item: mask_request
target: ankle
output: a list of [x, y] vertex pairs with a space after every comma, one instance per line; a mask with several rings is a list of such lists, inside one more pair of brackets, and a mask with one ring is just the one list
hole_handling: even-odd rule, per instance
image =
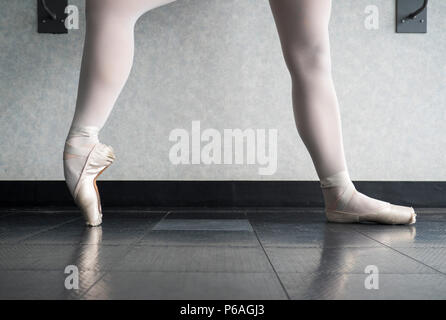
[[322, 192], [325, 206], [326, 209], [332, 209], [336, 207], [337, 200], [341, 198], [344, 191], [344, 188], [340, 187], [333, 187], [331, 188], [321, 188]]
[[83, 156], [91, 150], [99, 141], [98, 136], [99, 128], [92, 126], [72, 126], [66, 139], [65, 144], [64, 153], [70, 155]]
[[83, 169], [88, 156], [95, 145], [99, 142], [98, 137], [99, 128], [88, 126], [89, 127], [72, 126], [70, 129], [68, 136], [66, 140], [63, 154], [64, 174], [66, 182], [71, 193], [73, 195], [76, 186]]
[[339, 204], [345, 205], [351, 196], [354, 191], [356, 190], [351, 180], [347, 171], [343, 171], [324, 178], [320, 181], [326, 209], [333, 209], [337, 208]]

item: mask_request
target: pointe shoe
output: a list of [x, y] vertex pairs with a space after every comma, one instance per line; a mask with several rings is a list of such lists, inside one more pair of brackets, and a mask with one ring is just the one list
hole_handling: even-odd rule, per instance
[[382, 224], [397, 225], [410, 225], [416, 223], [416, 214], [413, 208], [391, 204], [386, 202], [380, 202], [383, 204], [379, 209], [365, 212], [355, 212], [348, 208], [350, 203], [355, 196], [358, 196], [358, 192], [349, 178], [347, 173], [341, 171], [341, 173], [331, 177], [322, 182], [322, 188], [338, 187], [341, 186], [345, 189], [335, 202], [327, 206], [325, 211], [328, 222], [345, 223], [350, 223], [373, 222]]
[[96, 183], [96, 179], [113, 163], [115, 156], [112, 148], [97, 142], [89, 153], [82, 171], [73, 193], [74, 201], [81, 210], [87, 225], [92, 227], [101, 225], [102, 221], [102, 210], [99, 192]]
[[377, 222], [375, 223], [394, 225], [410, 225], [416, 223], [416, 213], [412, 207], [407, 207], [395, 205], [388, 203], [385, 208], [378, 211], [365, 213], [357, 213], [339, 210], [326, 210], [326, 217], [329, 222], [345, 223]]

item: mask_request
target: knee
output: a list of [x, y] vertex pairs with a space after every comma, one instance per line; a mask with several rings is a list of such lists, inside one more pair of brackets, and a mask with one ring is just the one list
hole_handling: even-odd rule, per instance
[[313, 44], [302, 46], [290, 46], [284, 49], [284, 55], [286, 63], [292, 77], [300, 77], [308, 75], [313, 75], [329, 73], [331, 69], [330, 55], [329, 48], [325, 45]]

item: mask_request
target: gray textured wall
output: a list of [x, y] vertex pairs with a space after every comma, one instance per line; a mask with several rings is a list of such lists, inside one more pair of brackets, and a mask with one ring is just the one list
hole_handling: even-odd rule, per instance
[[[304, 180], [317, 178], [309, 158], [294, 128], [290, 98], [289, 77], [282, 59], [275, 27], [266, 0], [181, 0], [144, 15], [137, 25], [135, 64], [130, 78], [101, 136], [102, 140], [114, 147], [118, 157], [103, 179], [291, 179]], [[446, 1], [436, 0], [430, 2], [428, 34], [394, 34], [395, 3], [389, 0], [335, 0], [333, 9], [331, 33], [334, 75], [342, 112], [346, 151], [352, 178], [362, 180], [446, 180], [446, 83]], [[1, 7], [8, 7], [8, 13], [0, 16], [0, 180], [40, 179], [45, 180], [62, 179], [62, 149], [74, 109], [84, 30], [83, 16], [80, 29], [67, 35], [39, 35], [36, 31], [36, 0], [0, 0]], [[168, 139], [170, 131], [178, 127], [190, 130], [192, 120], [200, 120], [203, 128], [251, 128], [278, 129], [278, 170], [272, 177], [258, 175], [258, 165], [171, 165], [168, 156], [172, 143]], [[367, 30], [364, 26], [366, 5], [376, 5], [380, 10], [380, 30]], [[71, 1], [84, 13], [84, 1]]]

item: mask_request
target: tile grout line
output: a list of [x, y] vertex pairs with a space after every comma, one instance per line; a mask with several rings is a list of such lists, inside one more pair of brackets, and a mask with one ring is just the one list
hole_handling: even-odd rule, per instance
[[[133, 249], [135, 245], [141, 241], [148, 232], [150, 232], [150, 223], [148, 227], [147, 225], [147, 229], [143, 232], [141, 236], [137, 238], [126, 246], [127, 248], [125, 252], [124, 252], [122, 256], [116, 258], [111, 264], [112, 265], [118, 261], [118, 259], [122, 259], [123, 258]], [[88, 287], [82, 295], [81, 293], [80, 299], [84, 298], [93, 287], [108, 274], [112, 271], [113, 271], [111, 267], [109, 270], [104, 270], [104, 272], [93, 284]], [[170, 212], [169, 209], [159, 220], [158, 222], [164, 219]]]
[[[273, 270], [275, 275], [285, 294], [288, 300], [290, 300], [290, 297], [283, 284], [280, 278], [274, 268], [274, 267], [271, 262], [256, 233], [253, 227], [252, 229], [261, 248]], [[121, 270], [113, 270], [109, 269], [111, 270], [106, 270], [103, 275], [88, 288], [81, 296], [81, 298], [85, 297], [92, 288], [102, 279], [108, 274], [113, 271], [117, 271], [119, 272]], [[151, 232], [149, 228], [142, 236], [128, 245], [129, 250], [124, 254], [124, 256], [128, 254], [136, 243], [137, 243], [148, 233], [146, 232]], [[166, 218], [171, 211], [169, 211], [158, 221], [161, 221]], [[263, 272], [257, 272], [262, 274], [264, 273], [269, 274], [271, 273]], [[158, 271], [150, 271], [153, 272], [166, 272], [165, 271]], [[222, 272], [218, 272], [216, 273], [220, 273]], [[213, 273], [215, 272], [210, 272]]]
[[398, 250], [376, 239], [375, 239], [368, 235], [356, 229], [355, 231], [372, 240], [375, 241], [380, 244], [391, 250], [400, 254], [414, 261], [419, 263], [424, 266], [429, 268], [430, 269], [434, 270], [434, 271], [443, 275], [446, 275], [446, 274], [429, 265], [428, 265], [425, 263]]
[[253, 233], [254, 233], [259, 244], [269, 263], [276, 276], [277, 279], [288, 300], [292, 300], [291, 299], [288, 292], [285, 287], [277, 272], [270, 259], [270, 258], [267, 253], [261, 242], [255, 229], [253, 227]]
[[248, 210], [244, 210], [244, 215], [250, 225], [257, 240], [271, 267], [278, 281], [288, 300], [291, 300], [290, 296], [278, 274], [267, 253], [265, 249], [258, 236], [257, 232], [253, 226], [252, 225], [248, 215]]
[[152, 228], [150, 228], [150, 225], [148, 226], [147, 227], [140, 237], [136, 238], [134, 241], [129, 244], [129, 246], [132, 245], [134, 246], [139, 244], [144, 237], [153, 230], [154, 227], [168, 216], [171, 211], [168, 210], [158, 221], [153, 224]]
[[[104, 271], [102, 275], [95, 281], [79, 296], [79, 300], [84, 298], [84, 297], [93, 287], [94, 286], [107, 275], [110, 271], [106, 270], [108, 271]], [[83, 270], [86, 271], [91, 271], [89, 270]]]
[[45, 229], [42, 229], [33, 233], [30, 234], [19, 240], [17, 240], [16, 244], [24, 244], [25, 241], [29, 239], [42, 233], [43, 233], [59, 228], [59, 227], [77, 220], [81, 218], [77, 217], [52, 226], [51, 226]]

